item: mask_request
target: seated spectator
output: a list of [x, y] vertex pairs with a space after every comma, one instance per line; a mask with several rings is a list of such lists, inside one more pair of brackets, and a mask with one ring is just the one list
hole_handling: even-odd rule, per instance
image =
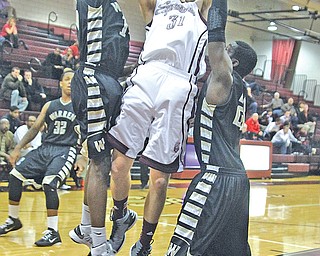
[[75, 59], [75, 60], [79, 60], [80, 56], [80, 54], [78, 46], [79, 44], [78, 45], [78, 40], [76, 40], [73, 44], [66, 49], [65, 48], [64, 52], [61, 54], [64, 55], [67, 53], [68, 49], [71, 49], [72, 50], [72, 54]]
[[4, 118], [3, 117], [0, 121], [0, 165], [7, 165], [9, 162], [11, 150], [12, 152], [15, 146], [15, 144], [13, 138], [13, 134], [10, 130], [9, 132], [9, 125], [10, 125], [8, 120]]
[[[22, 125], [18, 127], [14, 134], [14, 140], [15, 144], [18, 144], [27, 132], [32, 126], [35, 122], [37, 117], [30, 115], [27, 120], [25, 125]], [[41, 132], [38, 132], [38, 133], [34, 139], [29, 143], [20, 151], [21, 153], [20, 157], [22, 157], [26, 155], [29, 152], [37, 148], [41, 145]]]
[[282, 124], [285, 122], [289, 122], [291, 126], [291, 114], [290, 110], [288, 110], [284, 112], [284, 113], [280, 118]]
[[258, 109], [258, 105], [256, 101], [251, 92], [251, 88], [249, 87], [247, 87], [247, 112], [250, 117], [253, 113], [256, 113]]
[[0, 0], [0, 14], [4, 16], [5, 18], [12, 17], [16, 18], [16, 12], [15, 8], [13, 8], [8, 0]]
[[294, 152], [298, 152], [303, 154], [306, 155], [310, 154], [312, 151], [311, 145], [310, 142], [307, 131], [306, 131], [304, 127], [303, 127], [296, 133], [295, 137], [301, 142], [301, 144], [297, 144], [293, 145], [292, 151]]
[[22, 121], [19, 118], [20, 113], [18, 108], [15, 106], [13, 106], [9, 108], [9, 113], [3, 116], [2, 118], [4, 118], [8, 120], [10, 125], [9, 128], [10, 131], [14, 134], [18, 127], [22, 125]]
[[62, 58], [60, 54], [60, 49], [55, 47], [54, 52], [48, 54], [45, 60], [42, 64], [43, 65], [48, 76], [49, 77], [53, 79], [60, 79], [61, 76], [63, 72], [64, 67], [62, 62]]
[[309, 111], [308, 104], [304, 104], [303, 107], [303, 111], [301, 111], [298, 115], [298, 128], [304, 128], [307, 132], [309, 136], [313, 136], [315, 129], [316, 123], [314, 119], [309, 113]]
[[39, 84], [37, 80], [32, 77], [32, 73], [29, 69], [24, 71], [24, 76], [23, 83], [26, 91], [27, 99], [29, 103], [28, 106], [28, 110], [35, 111], [40, 111], [43, 105], [45, 104], [46, 100], [46, 95], [44, 92], [44, 88]]
[[292, 150], [292, 142], [296, 143], [301, 144], [301, 143], [298, 139], [294, 137], [290, 129], [290, 123], [286, 122], [283, 124], [283, 128], [276, 133], [273, 137], [271, 141], [275, 150], [275, 151], [279, 150], [281, 154], [291, 154]]
[[286, 111], [290, 111], [291, 121], [292, 126], [296, 127], [298, 123], [298, 120], [297, 113], [296, 109], [294, 105], [294, 101], [292, 97], [290, 97], [287, 102], [287, 103], [284, 104], [281, 109], [284, 114]]
[[270, 123], [274, 120], [273, 117], [272, 109], [270, 108], [268, 108], [268, 109], [262, 112], [259, 118], [259, 122], [261, 130], [264, 130], [269, 124]]
[[303, 101], [299, 101], [298, 108], [296, 111], [297, 113], [297, 115], [304, 110], [304, 105], [307, 104]]
[[13, 67], [10, 73], [4, 78], [0, 91], [0, 98], [1, 98], [10, 102], [10, 106], [17, 106], [19, 110], [19, 111], [23, 111], [27, 108], [28, 104], [28, 102], [25, 88], [22, 82], [23, 78], [20, 74], [20, 69], [17, 67]]
[[16, 21], [14, 17], [10, 17], [3, 27], [0, 33], [0, 44], [2, 47], [3, 42], [6, 40], [10, 41], [13, 45], [14, 48], [18, 48], [19, 47], [18, 32], [16, 25]]
[[73, 55], [72, 49], [70, 48], [68, 48], [66, 54], [62, 56], [62, 63], [65, 68], [70, 68], [74, 70], [76, 69], [76, 60]]
[[262, 139], [263, 132], [260, 129], [260, 125], [258, 120], [259, 116], [257, 113], [253, 113], [251, 117], [246, 120], [248, 121], [245, 122], [247, 126], [247, 129], [248, 139]]
[[282, 98], [281, 100], [279, 92], [275, 92], [272, 100], [269, 104], [263, 105], [262, 104], [262, 108], [272, 108], [273, 115], [276, 116], [280, 117], [283, 113], [282, 114], [282, 109], [281, 109], [284, 104]]
[[265, 129], [263, 135], [263, 137], [267, 139], [267, 140], [271, 140], [276, 133], [277, 132], [279, 131], [282, 125], [281, 120], [278, 116], [273, 122], [269, 123], [269, 124]]

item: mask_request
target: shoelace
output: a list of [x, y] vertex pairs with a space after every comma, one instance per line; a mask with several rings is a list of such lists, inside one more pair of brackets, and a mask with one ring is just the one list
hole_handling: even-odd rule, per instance
[[0, 228], [3, 229], [7, 227], [9, 225], [13, 224], [12, 220], [8, 218], [5, 222], [4, 224], [0, 225]]
[[42, 239], [47, 240], [49, 239], [52, 234], [52, 231], [50, 230], [46, 230], [43, 232], [44, 236], [43, 235]]

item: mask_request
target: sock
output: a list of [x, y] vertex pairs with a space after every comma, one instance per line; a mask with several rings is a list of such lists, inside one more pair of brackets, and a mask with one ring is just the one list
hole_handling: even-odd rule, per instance
[[19, 212], [20, 206], [18, 205], [10, 205], [9, 203], [8, 212], [10, 217], [17, 219], [19, 218]]
[[58, 216], [49, 216], [51, 217], [47, 217], [48, 228], [53, 229], [53, 230], [58, 231]]
[[127, 205], [128, 197], [120, 201], [113, 199], [114, 203], [113, 212], [114, 221], [115, 220], [119, 219], [125, 216], [127, 212]]
[[107, 241], [106, 238], [106, 232], [105, 227], [91, 227], [91, 231], [92, 239], [93, 244], [92, 247], [97, 247], [101, 245]]
[[90, 234], [91, 232], [91, 224], [90, 211], [88, 206], [83, 203], [82, 208], [82, 213], [80, 229], [83, 235], [84, 234]]
[[145, 248], [149, 248], [150, 244], [156, 229], [158, 223], [153, 224], [148, 222], [144, 219], [143, 218], [143, 223], [142, 232], [140, 237], [140, 241], [143, 247]]

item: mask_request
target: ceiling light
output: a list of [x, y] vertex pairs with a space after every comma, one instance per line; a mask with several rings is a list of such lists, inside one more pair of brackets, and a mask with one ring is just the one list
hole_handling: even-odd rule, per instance
[[270, 23], [267, 29], [270, 31], [276, 31], [278, 29], [275, 23], [274, 22], [270, 22]]
[[292, 10], [297, 11], [301, 10], [301, 7], [297, 5], [293, 5], [292, 8]]

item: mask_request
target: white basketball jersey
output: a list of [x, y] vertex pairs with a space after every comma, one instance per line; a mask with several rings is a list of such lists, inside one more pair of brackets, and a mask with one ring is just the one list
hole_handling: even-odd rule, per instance
[[206, 23], [200, 14], [197, 4], [193, 2], [181, 3], [180, 0], [157, 0], [156, 7], [154, 13], [153, 20], [146, 27], [146, 38], [143, 51], [142, 52], [139, 59], [139, 63], [141, 64], [152, 61], [161, 61], [178, 69], [196, 76], [200, 76], [204, 74], [206, 70], [206, 67], [204, 59], [205, 55], [205, 49], [207, 42], [207, 27]]

